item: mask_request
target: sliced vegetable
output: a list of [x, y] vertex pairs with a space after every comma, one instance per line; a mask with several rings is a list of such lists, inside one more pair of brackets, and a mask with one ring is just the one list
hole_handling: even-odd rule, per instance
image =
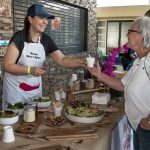
[[17, 114], [12, 111], [2, 111], [4, 112], [0, 112], [0, 118], [9, 118], [17, 116]]
[[15, 109], [13, 110], [18, 109], [23, 109], [26, 104], [27, 106], [27, 103], [22, 104], [24, 103], [21, 102], [17, 102], [19, 103], [16, 103], [13, 105], [10, 103], [9, 102], [7, 108], [10, 109]]
[[46, 121], [49, 123], [46, 125], [54, 126], [58, 126], [63, 125], [63, 124], [65, 120], [64, 118], [60, 116], [56, 116], [53, 114], [47, 114], [45, 115]]
[[50, 98], [46, 98], [38, 97], [40, 98], [36, 98], [32, 101], [35, 102], [46, 102], [50, 101]]

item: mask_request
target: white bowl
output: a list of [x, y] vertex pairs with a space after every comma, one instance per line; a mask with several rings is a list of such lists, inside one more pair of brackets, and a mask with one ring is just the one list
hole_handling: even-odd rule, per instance
[[0, 124], [7, 125], [11, 125], [16, 123], [17, 121], [18, 123], [19, 118], [19, 114], [16, 115], [16, 116], [8, 118], [0, 118]]
[[23, 113], [24, 109], [6, 109], [12, 111], [15, 113], [18, 113], [19, 115], [23, 115]]
[[49, 97], [41, 97], [41, 99], [46, 99], [50, 101], [42, 102], [34, 102], [34, 100], [32, 101], [38, 105], [38, 107], [45, 108], [49, 107], [51, 105], [51, 101]]
[[98, 122], [103, 119], [104, 115], [105, 114], [99, 115], [101, 116], [87, 118], [85, 117], [79, 117], [71, 115], [68, 115], [65, 111], [65, 114], [66, 118], [70, 120], [71, 121], [79, 123], [94, 123]]

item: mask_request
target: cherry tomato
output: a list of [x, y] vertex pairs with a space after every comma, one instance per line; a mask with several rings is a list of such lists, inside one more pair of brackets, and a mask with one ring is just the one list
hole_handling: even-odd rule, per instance
[[51, 118], [47, 118], [47, 120], [50, 124], [52, 122]]
[[62, 117], [58, 117], [54, 119], [58, 122], [62, 122], [63, 120], [63, 118]]

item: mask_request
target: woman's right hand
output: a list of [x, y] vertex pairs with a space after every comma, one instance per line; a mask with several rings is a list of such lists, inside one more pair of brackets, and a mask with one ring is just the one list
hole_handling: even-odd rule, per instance
[[101, 69], [101, 68], [98, 61], [97, 61], [94, 67], [92, 68], [87, 67], [88, 71], [98, 79], [100, 79], [102, 74]]
[[29, 73], [35, 76], [40, 76], [45, 74], [47, 72], [43, 69], [45, 68], [40, 67], [42, 68], [38, 67], [31, 67], [31, 73]]

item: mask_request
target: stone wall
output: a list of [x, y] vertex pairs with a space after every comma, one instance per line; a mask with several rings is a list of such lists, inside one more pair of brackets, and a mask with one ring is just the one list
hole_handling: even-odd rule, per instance
[[[68, 81], [72, 73], [75, 73], [78, 69], [82, 69], [81, 68], [77, 68], [69, 69], [61, 66], [55, 63], [52, 59], [48, 58], [47, 59], [45, 63], [45, 67], [47, 71], [47, 72], [45, 76], [43, 76], [43, 95], [49, 95], [53, 94], [55, 90], [57, 90], [63, 86], [63, 88], [66, 88], [67, 84]], [[75, 56], [79, 56], [84, 57], [89, 53], [94, 55], [96, 51], [96, 0], [63, 0], [66, 2], [77, 5], [78, 6], [84, 7], [88, 9], [88, 51], [83, 53], [78, 54]]]

